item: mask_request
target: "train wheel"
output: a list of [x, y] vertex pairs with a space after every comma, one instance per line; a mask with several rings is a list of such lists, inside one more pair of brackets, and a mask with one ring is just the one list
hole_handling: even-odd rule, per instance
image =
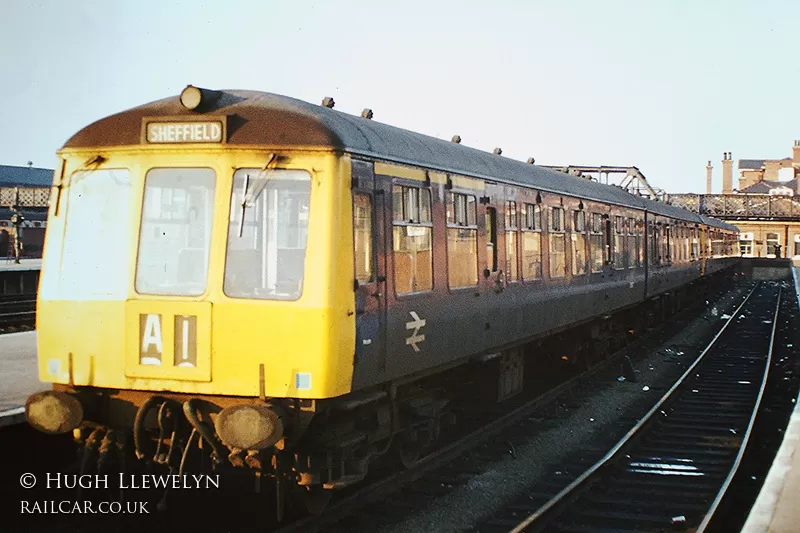
[[302, 512], [312, 515], [318, 515], [322, 514], [328, 505], [331, 499], [332, 493], [318, 485], [308, 487], [296, 486], [292, 491], [292, 501], [295, 507]]
[[413, 468], [419, 461], [421, 453], [421, 446], [419, 440], [419, 435], [417, 431], [410, 431], [402, 438], [397, 447], [400, 460], [403, 467], [407, 469]]

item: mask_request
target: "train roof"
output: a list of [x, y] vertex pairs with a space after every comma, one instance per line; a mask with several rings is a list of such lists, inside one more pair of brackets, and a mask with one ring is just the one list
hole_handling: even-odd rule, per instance
[[715, 218], [702, 215], [698, 215], [702, 222], [710, 226], [713, 226], [732, 231], [739, 232], [739, 228], [737, 226], [727, 223]]
[[691, 222], [701, 222], [728, 229], [733, 226], [676, 207], [635, 196], [618, 187], [606, 185], [531, 164], [524, 163], [452, 142], [439, 139], [285, 96], [255, 91], [225, 90], [216, 93], [217, 97], [201, 111], [191, 111], [182, 105], [178, 95], [137, 107], [102, 119], [82, 129], [65, 143], [64, 148], [105, 148], [141, 144], [142, 121], [146, 118], [173, 118], [223, 115], [227, 117], [227, 143], [233, 145], [285, 146], [332, 149], [380, 159], [533, 188], [540, 191], [577, 197], [641, 209]]

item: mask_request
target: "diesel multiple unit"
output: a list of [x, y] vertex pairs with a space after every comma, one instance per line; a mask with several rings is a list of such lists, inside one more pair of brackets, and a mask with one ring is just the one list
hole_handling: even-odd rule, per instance
[[312, 508], [327, 492], [363, 478], [371, 459], [396, 447], [407, 464], [435, 437], [452, 401], [442, 383], [466, 364], [492, 364], [499, 374], [498, 399], [520, 392], [523, 365], [536, 372], [519, 347], [558, 330], [609, 315], [683, 288], [733, 264], [737, 230], [732, 226], [608, 186], [282, 96], [248, 91], [211, 91], [189, 86], [182, 94], [107, 117], [79, 131], [62, 148], [52, 191], [37, 316], [40, 379], [53, 384], [53, 390], [33, 396], [26, 405], [29, 423], [48, 433], [71, 432], [97, 454], [116, 449], [174, 469], [221, 468], [275, 480], [304, 494]]

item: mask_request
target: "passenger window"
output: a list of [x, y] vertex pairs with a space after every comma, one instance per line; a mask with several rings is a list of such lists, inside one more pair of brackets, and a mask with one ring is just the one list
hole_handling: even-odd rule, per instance
[[517, 206], [516, 202], [508, 201], [506, 204], [505, 218], [506, 240], [506, 268], [508, 281], [511, 282], [518, 280], [518, 272], [517, 257], [518, 259], [517, 245], [518, 225]]
[[432, 290], [432, 231], [430, 191], [421, 188], [394, 185], [393, 190], [393, 251], [396, 294], [403, 294], [427, 291]]
[[663, 244], [664, 246], [662, 256], [662, 261], [666, 263], [671, 263], [672, 260], [671, 255], [671, 249], [672, 245], [671, 240], [671, 227], [668, 225], [664, 225], [664, 235]]
[[490, 207], [486, 209], [486, 223], [487, 245], [487, 260], [491, 272], [496, 272], [498, 269], [497, 244], [498, 240], [497, 227], [497, 214], [495, 208]]
[[614, 246], [614, 250], [613, 254], [614, 268], [618, 269], [622, 269], [626, 268], [625, 236], [625, 219], [621, 216], [615, 216]]
[[366, 194], [356, 194], [353, 198], [354, 254], [355, 252], [355, 276], [358, 281], [364, 283], [372, 282], [373, 276], [372, 224], [372, 200], [370, 195]]
[[627, 247], [626, 251], [627, 263], [627, 268], [634, 268], [636, 265], [636, 260], [638, 255], [637, 248], [638, 245], [636, 239], [636, 222], [634, 218], [627, 218]]
[[475, 196], [458, 193], [449, 193], [447, 205], [447, 227], [448, 281], [451, 288], [467, 287], [477, 285], [478, 277], [476, 205]]
[[651, 252], [650, 263], [653, 265], [659, 265], [661, 261], [661, 249], [660, 226], [655, 223], [651, 223], [651, 232], [652, 236], [651, 243]]
[[571, 237], [572, 241], [574, 271], [574, 275], [582, 275], [586, 273], [586, 254], [585, 213], [582, 211], [575, 211], [573, 214], [573, 233]]
[[564, 227], [564, 209], [555, 207], [550, 209], [549, 227], [550, 261], [550, 278], [566, 277], [566, 241]]
[[524, 204], [525, 209], [521, 211], [522, 247], [522, 275], [523, 279], [536, 279], [542, 277], [541, 234], [541, 211], [540, 206], [533, 204]]
[[598, 213], [592, 213], [591, 224], [590, 242], [591, 264], [591, 268], [592, 272], [602, 272], [604, 263], [603, 223], [602, 215]]

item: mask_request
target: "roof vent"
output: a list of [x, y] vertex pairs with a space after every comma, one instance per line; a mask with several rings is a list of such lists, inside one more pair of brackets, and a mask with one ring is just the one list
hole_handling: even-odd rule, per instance
[[330, 109], [334, 108], [335, 102], [333, 98], [331, 97], [326, 96], [322, 101], [322, 106]]
[[498, 147], [494, 149], [493, 153], [496, 155], [501, 155], [502, 153], [502, 149], [499, 147]]
[[527, 159], [527, 163], [529, 164], [533, 164], [535, 163], [535, 159], [532, 157], [531, 157]]
[[371, 120], [373, 117], [373, 112], [370, 108], [365, 108], [361, 113], [361, 117], [367, 119]]
[[451, 142], [458, 144], [460, 144], [462, 139], [461, 138], [459, 135], [455, 135], [451, 138]]

